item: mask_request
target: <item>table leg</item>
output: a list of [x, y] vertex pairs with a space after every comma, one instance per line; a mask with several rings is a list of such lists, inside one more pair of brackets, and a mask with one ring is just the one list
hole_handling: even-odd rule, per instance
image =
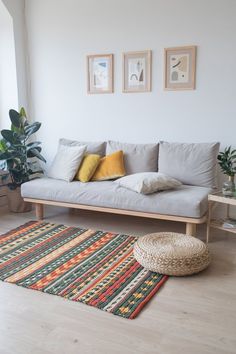
[[228, 220], [230, 216], [230, 206], [228, 203], [226, 207], [227, 208], [226, 211], [226, 216]]
[[210, 200], [208, 203], [208, 212], [207, 227], [206, 242], [207, 243], [209, 242], [210, 232], [210, 227], [212, 212], [212, 208], [213, 204]]

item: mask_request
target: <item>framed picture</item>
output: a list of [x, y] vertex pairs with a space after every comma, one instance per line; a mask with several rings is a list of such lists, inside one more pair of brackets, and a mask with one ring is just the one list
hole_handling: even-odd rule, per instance
[[123, 92], [127, 93], [132, 92], [132, 93], [137, 92], [146, 92], [151, 91], [151, 50], [146, 50], [148, 51], [130, 52], [123, 53]]
[[88, 55], [87, 58], [88, 87], [87, 90], [89, 94], [104, 93], [113, 93], [113, 54], [100, 54], [98, 55]]
[[164, 88], [167, 90], [191, 90], [195, 89], [195, 83], [196, 61], [196, 46], [187, 46], [185, 47], [166, 48], [164, 53], [165, 67]]

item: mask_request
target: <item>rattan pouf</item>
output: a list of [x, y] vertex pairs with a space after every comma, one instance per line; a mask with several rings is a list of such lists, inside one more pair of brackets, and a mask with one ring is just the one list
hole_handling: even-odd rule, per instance
[[133, 253], [136, 260], [145, 268], [151, 271], [157, 272], [161, 274], [180, 276], [188, 275], [200, 272], [208, 266], [210, 262], [210, 254], [207, 246], [201, 241], [194, 237], [183, 234], [167, 232], [162, 232], [145, 235], [139, 238], [135, 244]]

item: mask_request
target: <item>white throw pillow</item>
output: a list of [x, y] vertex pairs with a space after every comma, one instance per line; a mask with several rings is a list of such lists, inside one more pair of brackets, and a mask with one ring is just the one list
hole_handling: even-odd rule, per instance
[[138, 193], [146, 194], [150, 194], [159, 191], [175, 188], [183, 184], [177, 180], [173, 178], [158, 172], [144, 172], [142, 173], [138, 173], [126, 176], [118, 179], [114, 182], [125, 188], [129, 189]]
[[59, 144], [58, 150], [56, 155], [48, 171], [48, 177], [58, 179], [64, 180], [68, 182], [72, 181], [80, 165], [86, 150], [86, 146], [68, 146]]

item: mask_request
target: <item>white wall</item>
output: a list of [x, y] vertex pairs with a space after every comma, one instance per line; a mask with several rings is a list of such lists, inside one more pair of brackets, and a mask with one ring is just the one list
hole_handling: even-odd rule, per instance
[[[56, 149], [58, 138], [62, 136], [82, 140], [98, 140], [115, 139], [130, 142], [154, 142], [160, 139], [175, 141], [195, 142], [206, 141], [221, 141], [223, 146], [229, 144], [236, 145], [236, 116], [235, 93], [236, 71], [235, 65], [236, 57], [236, 0], [230, 0], [96, 0], [26, 0], [26, 14], [28, 30], [30, 66], [32, 114], [35, 119], [43, 123], [39, 137], [43, 142], [45, 156], [50, 160]], [[163, 47], [184, 45], [198, 45], [196, 90], [191, 91], [163, 92]], [[140, 50], [153, 49], [153, 89], [151, 93], [128, 94], [121, 93], [122, 64], [121, 55], [122, 51]], [[86, 54], [115, 53], [115, 94], [88, 95], [86, 91]]]
[[[25, 20], [25, 0], [2, 0], [9, 12], [12, 17], [13, 23], [15, 50], [14, 54], [17, 77], [18, 99], [19, 103], [17, 104], [15, 108], [18, 109], [18, 107], [24, 106], [27, 110], [29, 109], [28, 100], [28, 88], [27, 67], [26, 69], [27, 61], [27, 42]], [[8, 107], [10, 108], [14, 106]]]
[[14, 44], [13, 20], [6, 8], [0, 0], [0, 128], [9, 128], [10, 125], [8, 112], [10, 108], [14, 107], [18, 108], [17, 78], [16, 73], [15, 47]]

